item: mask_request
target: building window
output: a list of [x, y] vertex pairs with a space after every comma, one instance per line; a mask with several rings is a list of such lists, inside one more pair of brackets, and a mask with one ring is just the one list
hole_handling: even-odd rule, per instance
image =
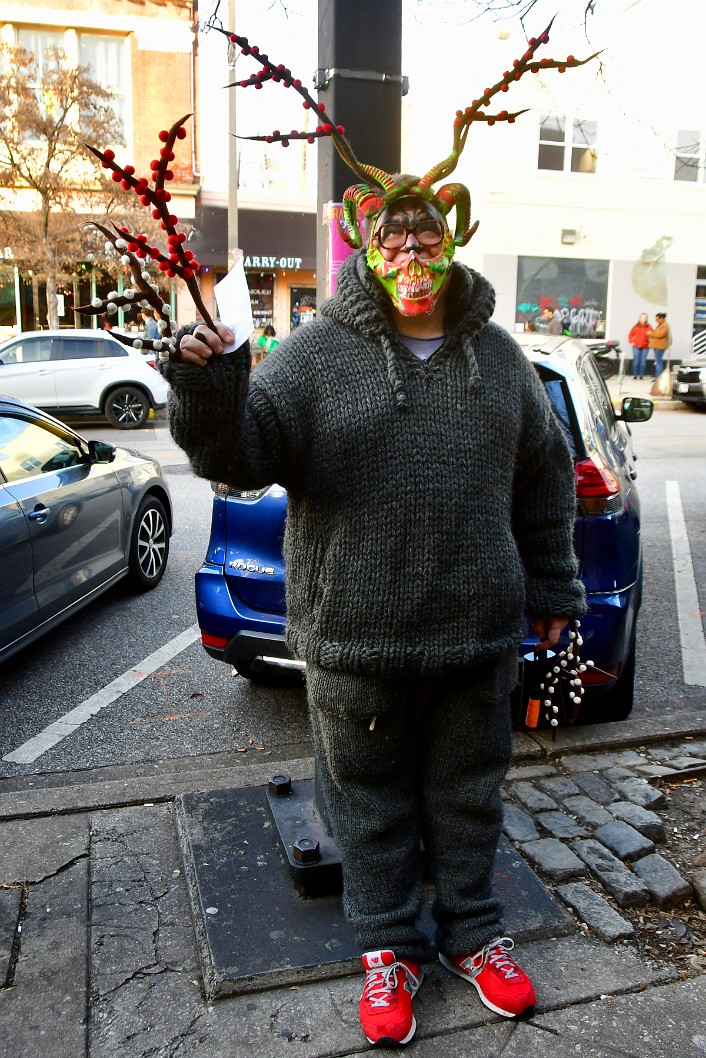
[[246, 278], [249, 289], [254, 328], [259, 329], [273, 323], [274, 289], [275, 275], [269, 274], [246, 272]]
[[547, 322], [542, 315], [543, 308], [549, 307], [561, 313], [563, 328], [576, 337], [604, 337], [608, 286], [609, 262], [605, 260], [596, 260], [519, 256], [518, 265], [515, 330], [546, 330]]
[[[25, 70], [25, 75], [34, 74], [34, 82], [26, 81], [36, 97], [42, 118], [46, 117], [46, 110], [49, 100], [46, 93], [42, 88], [44, 76], [58, 69], [60, 62], [65, 61], [64, 42], [64, 33], [23, 27], [18, 29], [17, 40], [19, 47], [32, 54], [34, 59], [34, 67]], [[23, 141], [31, 141], [34, 133], [25, 128], [21, 133]]]
[[541, 117], [539, 139], [538, 169], [566, 172], [595, 173], [597, 161], [597, 122], [575, 117], [571, 118], [554, 114], [546, 114]]
[[674, 177], [675, 181], [692, 182], [706, 182], [705, 149], [706, 145], [699, 131], [691, 130], [678, 130], [677, 137], [677, 145], [675, 153], [675, 164]]
[[37, 90], [45, 72], [56, 69], [58, 65], [59, 53], [64, 53], [64, 36], [63, 32], [20, 27], [17, 32], [17, 40], [20, 47], [34, 55], [37, 75], [37, 84], [33, 87]]
[[130, 76], [125, 38], [105, 35], [81, 33], [79, 41], [79, 62], [81, 66], [89, 68], [89, 77], [113, 95], [109, 105], [120, 120], [122, 128], [122, 137], [119, 144], [125, 145], [130, 131]]

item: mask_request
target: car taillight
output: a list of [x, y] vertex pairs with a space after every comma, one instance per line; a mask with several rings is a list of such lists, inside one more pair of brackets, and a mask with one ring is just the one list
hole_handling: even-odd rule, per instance
[[594, 453], [591, 457], [576, 462], [575, 467], [576, 494], [581, 512], [585, 515], [610, 515], [618, 513], [624, 507], [620, 481], [613, 471], [605, 465], [598, 453]]
[[147, 359], [147, 364], [155, 370], [159, 370], [157, 368], [156, 362], [153, 360]]
[[216, 636], [208, 633], [202, 632], [201, 635], [203, 646], [211, 646], [217, 648], [223, 648], [228, 644], [229, 640], [227, 637]]
[[604, 670], [596, 668], [587, 667], [586, 671], [581, 673], [581, 679], [582, 683], [592, 685], [608, 683], [617, 679], [617, 667]]
[[224, 483], [216, 482], [211, 481], [211, 487], [215, 494], [221, 497], [226, 497], [231, 496], [247, 500], [256, 500], [263, 496], [268, 490], [269, 486], [253, 490], [238, 490]]

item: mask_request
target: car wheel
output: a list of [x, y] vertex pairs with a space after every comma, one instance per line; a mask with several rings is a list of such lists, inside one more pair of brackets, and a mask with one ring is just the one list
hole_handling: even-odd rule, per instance
[[141, 503], [134, 522], [130, 545], [128, 582], [135, 591], [143, 592], [154, 588], [160, 581], [166, 568], [169, 552], [169, 526], [165, 509], [161, 501], [155, 497], [149, 495]]
[[111, 424], [118, 429], [135, 429], [141, 427], [148, 418], [151, 406], [149, 399], [143, 391], [136, 387], [127, 385], [116, 388], [109, 393], [104, 406], [104, 413]]
[[598, 698], [593, 699], [586, 695], [584, 719], [591, 723], [606, 723], [626, 720], [632, 711], [634, 698], [636, 643], [633, 636], [631, 648], [621, 675], [611, 688], [604, 694]]

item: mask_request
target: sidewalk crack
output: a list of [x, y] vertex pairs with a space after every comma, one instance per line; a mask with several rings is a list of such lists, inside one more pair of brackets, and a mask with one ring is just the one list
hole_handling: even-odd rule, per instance
[[0, 885], [0, 890], [19, 890], [20, 898], [14, 932], [9, 954], [7, 970], [4, 981], [0, 986], [0, 991], [13, 987], [17, 965], [21, 951], [22, 931], [27, 912], [28, 890], [27, 884], [23, 882], [17, 882], [8, 884]]
[[[545, 1032], [559, 1040], [561, 1040], [568, 1044], [575, 1043], [595, 1045], [595, 1041], [582, 1039], [574, 1033], [568, 1034], [553, 1027], [536, 1023], [530, 1020], [526, 1025], [536, 1030]], [[632, 1052], [623, 1050], [622, 1047], [615, 1046], [601, 1042], [600, 1046], [605, 1050], [605, 1058], [642, 1058], [643, 1051]], [[502, 1058], [502, 1051], [499, 1058]], [[586, 1004], [576, 1004], [580, 1006]]]

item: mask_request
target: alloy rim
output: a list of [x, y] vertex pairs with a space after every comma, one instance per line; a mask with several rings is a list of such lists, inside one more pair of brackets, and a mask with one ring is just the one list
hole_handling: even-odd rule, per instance
[[160, 572], [164, 564], [167, 538], [165, 522], [159, 511], [154, 508], [150, 508], [145, 512], [139, 527], [137, 541], [137, 556], [139, 565], [144, 575], [150, 579], [154, 579]]
[[144, 404], [140, 399], [129, 394], [121, 394], [112, 401], [112, 409], [116, 421], [123, 423], [133, 423], [138, 422], [143, 414]]

